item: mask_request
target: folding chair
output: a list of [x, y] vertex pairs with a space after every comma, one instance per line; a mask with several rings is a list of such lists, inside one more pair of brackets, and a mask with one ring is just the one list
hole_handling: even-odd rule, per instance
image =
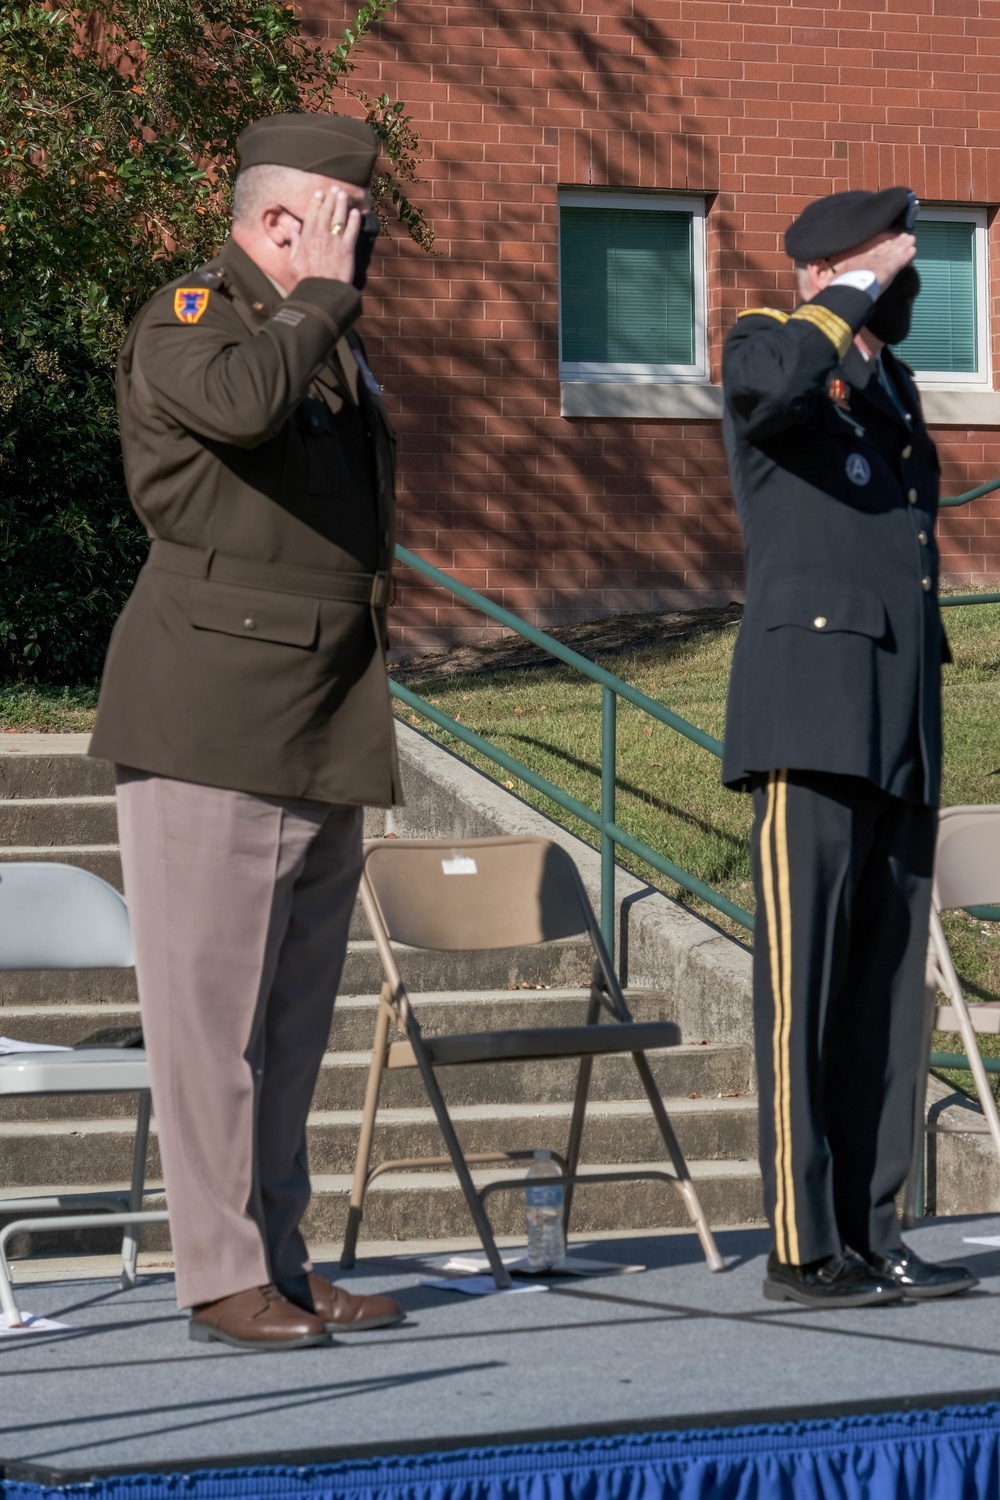
[[[681, 1193], [712, 1271], [724, 1268], [646, 1056], [647, 1050], [677, 1045], [680, 1029], [672, 1022], [635, 1023], [631, 1016], [574, 861], [556, 844], [538, 837], [509, 837], [466, 841], [420, 840], [366, 842], [360, 894], [386, 976], [381, 991], [341, 1265], [353, 1267], [366, 1192], [382, 1173], [408, 1168], [450, 1165], [454, 1168], [497, 1287], [510, 1287], [512, 1278], [501, 1260], [484, 1203], [491, 1192], [525, 1187], [526, 1178], [492, 1182], [477, 1191], [469, 1166], [531, 1159], [532, 1151], [504, 1151], [467, 1155], [463, 1152], [436, 1076], [437, 1067], [545, 1059], [578, 1059], [579, 1067], [564, 1169], [564, 1226], [568, 1229], [574, 1184], [643, 1179], [667, 1180]], [[514, 947], [582, 935], [589, 937], [595, 958], [586, 1025], [424, 1036], [390, 944], [449, 951]], [[577, 1172], [593, 1058], [630, 1052], [670, 1159], [672, 1171], [620, 1170], [579, 1176]], [[386, 1069], [417, 1067], [449, 1153], [447, 1157], [406, 1158], [369, 1167], [382, 1075]], [[389, 1030], [395, 1024], [407, 1040], [389, 1042]], [[603, 1010], [613, 1024], [598, 1024]]]
[[[21, 1326], [7, 1258], [7, 1244], [19, 1232], [94, 1228], [106, 1225], [124, 1226], [122, 1287], [132, 1287], [136, 1282], [139, 1223], [168, 1222], [166, 1210], [142, 1210], [151, 1107], [149, 1072], [144, 1050], [97, 1047], [66, 1051], [14, 1053], [0, 1057], [0, 1097], [138, 1091], [139, 1103], [129, 1193], [87, 1193], [0, 1199], [0, 1212], [32, 1215], [7, 1224], [0, 1234], [0, 1302], [9, 1326]], [[53, 862], [0, 863], [0, 971], [130, 968], [134, 962], [126, 906], [121, 896], [107, 883], [85, 870]], [[36, 1215], [66, 1208], [100, 1210], [40, 1218]]]
[[[989, 1134], [1000, 1159], [1000, 1118], [978, 1046], [977, 1035], [1000, 1033], [1000, 1001], [968, 1005], [944, 934], [940, 912], [962, 908], [1000, 904], [1000, 805], [946, 807], [940, 811], [935, 863], [927, 970], [926, 1043], [929, 1052], [931, 1031], [959, 1031], [986, 1124], [961, 1127], [925, 1123], [923, 1090], [918, 1090], [914, 1154], [904, 1196], [904, 1223], [911, 1227], [914, 1222], [925, 1134]], [[947, 1003], [939, 1006], [935, 1001], [938, 989], [946, 994]]]

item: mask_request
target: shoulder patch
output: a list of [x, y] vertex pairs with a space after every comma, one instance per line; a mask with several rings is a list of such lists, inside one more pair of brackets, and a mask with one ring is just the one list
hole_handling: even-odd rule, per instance
[[203, 287], [197, 288], [179, 288], [175, 290], [173, 307], [177, 318], [183, 323], [194, 324], [200, 319], [207, 307], [211, 291]]
[[776, 309], [762, 308], [748, 308], [741, 311], [737, 314], [738, 318], [754, 315], [760, 315], [769, 317], [783, 323], [788, 321], [790, 314]]

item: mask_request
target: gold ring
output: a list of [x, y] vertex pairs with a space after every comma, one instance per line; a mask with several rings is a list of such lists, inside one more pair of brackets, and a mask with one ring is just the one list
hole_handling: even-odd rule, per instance
[[331, 226], [331, 234], [339, 236], [343, 234], [345, 226], [341, 224], [336, 224]]

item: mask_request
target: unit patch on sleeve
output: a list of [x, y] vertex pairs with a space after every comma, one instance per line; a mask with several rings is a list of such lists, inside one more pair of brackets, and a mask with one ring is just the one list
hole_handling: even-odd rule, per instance
[[207, 307], [210, 295], [210, 290], [203, 288], [180, 288], [175, 291], [174, 298], [174, 311], [179, 320], [184, 323], [191, 324], [197, 323]]

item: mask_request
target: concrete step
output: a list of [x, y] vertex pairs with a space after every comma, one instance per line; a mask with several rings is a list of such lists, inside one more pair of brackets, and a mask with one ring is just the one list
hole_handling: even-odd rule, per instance
[[[451, 1240], [473, 1234], [471, 1219], [452, 1172], [434, 1171], [387, 1173], [375, 1182], [368, 1196], [358, 1259], [363, 1262], [366, 1241]], [[574, 1199], [570, 1235], [616, 1231], [688, 1228], [690, 1222], [681, 1196], [668, 1182], [641, 1181], [577, 1187]], [[693, 1160], [687, 1164], [710, 1224], [730, 1226], [763, 1223], [760, 1177], [756, 1162]], [[321, 1174], [313, 1177], [313, 1197], [303, 1225], [308, 1241], [342, 1243], [351, 1183], [349, 1174]], [[121, 1231], [43, 1232], [14, 1238], [13, 1255], [66, 1253], [72, 1248], [88, 1254], [113, 1254], [121, 1242]], [[491, 1222], [499, 1235], [525, 1235], [524, 1199], [519, 1188], [488, 1199]], [[140, 1243], [146, 1251], [165, 1251], [170, 1244], [166, 1225], [144, 1227]], [[493, 1169], [473, 1172], [476, 1184], [524, 1175], [522, 1170]], [[80, 1191], [68, 1184], [57, 1188], [19, 1188], [18, 1193]], [[662, 1157], [633, 1165], [640, 1170], [663, 1171]], [[151, 1192], [144, 1206], [163, 1207], [163, 1198]], [[605, 1170], [598, 1164], [586, 1164], [581, 1172]], [[3, 1214], [0, 1202], [0, 1225], [19, 1215]]]
[[[7, 1192], [50, 1178], [84, 1186], [105, 1180], [124, 1180], [130, 1172], [133, 1137], [132, 1121], [76, 1118], [49, 1122], [0, 1123], [0, 1190]], [[571, 1111], [569, 1103], [462, 1107], [453, 1116], [463, 1148], [471, 1154], [502, 1150], [566, 1149]], [[685, 1154], [707, 1160], [756, 1158], [756, 1100], [748, 1096], [739, 1098], [670, 1099], [666, 1105]], [[646, 1100], [595, 1101], [588, 1112], [582, 1155], [587, 1162], [612, 1164], [664, 1156], [664, 1147]], [[383, 1110], [378, 1119], [372, 1164], [404, 1158], [445, 1154], [445, 1148], [431, 1108]], [[313, 1174], [352, 1173], [361, 1119], [360, 1110], [314, 1111], [309, 1124], [309, 1160]], [[156, 1180], [162, 1171], [154, 1130], [148, 1165], [149, 1176]]]
[[72, 971], [40, 971], [0, 972], [0, 1031], [10, 1031], [4, 1018], [8, 1007], [20, 1010], [76, 1005], [89, 1006], [135, 1005], [138, 1001], [134, 970], [130, 968]]
[[[358, 1254], [363, 1261], [366, 1240], [396, 1240], [408, 1237], [439, 1239], [473, 1233], [471, 1218], [453, 1172], [386, 1173], [374, 1183], [367, 1199]], [[638, 1182], [579, 1186], [575, 1189], [570, 1235], [596, 1232], [682, 1228], [691, 1225], [682, 1197], [668, 1182]], [[761, 1182], [756, 1161], [728, 1162], [688, 1160], [689, 1171], [710, 1224], [755, 1224], [763, 1221]], [[309, 1239], [342, 1241], [351, 1179], [332, 1175], [313, 1178], [314, 1196], [303, 1226]], [[490, 1219], [497, 1235], [526, 1235], [523, 1190], [513, 1189], [488, 1199]], [[523, 1170], [498, 1169], [473, 1172], [476, 1185], [523, 1175]], [[633, 1165], [638, 1169], [663, 1171], [662, 1157]]]
[[[444, 1068], [437, 1074], [449, 1106], [469, 1107], [570, 1102], [575, 1088], [576, 1065], [573, 1061], [542, 1061]], [[751, 1063], [747, 1048], [683, 1045], [650, 1055], [653, 1073], [664, 1096], [683, 1097], [693, 1094], [708, 1099], [731, 1093], [744, 1096], [751, 1086]], [[96, 1095], [14, 1096], [0, 1100], [0, 1121], [21, 1122], [135, 1118], [136, 1098], [127, 1094]], [[371, 1051], [326, 1053], [311, 1106], [315, 1110], [356, 1110], [362, 1107]], [[639, 1080], [629, 1056], [595, 1059], [590, 1095], [591, 1101], [636, 1099], [640, 1094]], [[384, 1108], [409, 1109], [425, 1107], [427, 1101], [417, 1069], [394, 1070], [384, 1075], [381, 1098]]]
[[8, 799], [113, 795], [113, 769], [110, 763], [92, 759], [85, 754], [90, 735], [44, 735], [17, 734], [3, 737], [0, 747], [0, 798]]
[[[407, 984], [413, 992], [513, 990], [522, 985], [590, 989], [591, 951], [587, 942], [571, 939], [535, 947], [474, 951], [458, 954], [398, 947], [397, 956]], [[0, 972], [0, 1008], [80, 1004], [131, 1004], [138, 998], [132, 970]], [[374, 942], [369, 938], [351, 939], [340, 988], [341, 996], [372, 995], [380, 990], [384, 975]], [[363, 917], [355, 916], [355, 930], [360, 930]]]
[[[424, 1034], [430, 1036], [486, 1029], [499, 1030], [531, 1027], [584, 1024], [587, 1016], [587, 992], [580, 989], [526, 989], [486, 991], [476, 995], [445, 992], [420, 995], [416, 1007]], [[7, 1005], [0, 1008], [0, 1034], [21, 1040], [56, 1045], [74, 1045], [97, 1029], [117, 1025], [139, 1025], [138, 1004], [67, 1003], [43, 1005]], [[337, 1051], [365, 1050], [373, 1041], [378, 1001], [376, 996], [341, 996], [336, 1003], [329, 1047]], [[633, 991], [627, 999], [636, 1021], [669, 1020], [669, 996], [663, 989]]]
[[[397, 960], [406, 985], [414, 993], [449, 990], [474, 992], [513, 989], [522, 984], [548, 985], [554, 988], [589, 988], [592, 965], [592, 950], [585, 940], [567, 939], [532, 947], [458, 952], [444, 952], [396, 947]], [[384, 975], [373, 940], [351, 942], [340, 989], [341, 995], [367, 995], [379, 991]]]
[[115, 845], [118, 837], [115, 797], [111, 796], [82, 796], [0, 799], [0, 846], [71, 847], [75, 845], [96, 846]]
[[[441, 1068], [436, 1072], [448, 1106], [571, 1101], [575, 1087], [578, 1066], [573, 1060], [542, 1060]], [[716, 1048], [683, 1045], [649, 1054], [652, 1071], [663, 1096], [686, 1096], [693, 1091], [703, 1097], [733, 1090], [744, 1092], [749, 1084], [747, 1052], [742, 1048]], [[315, 1109], [353, 1109], [362, 1105], [370, 1058], [370, 1053], [327, 1053], [312, 1104]], [[590, 1094], [592, 1100], [635, 1099], [641, 1089], [632, 1059], [626, 1055], [595, 1059]], [[386, 1108], [420, 1108], [427, 1101], [418, 1071], [414, 1068], [389, 1071], [383, 1077], [381, 1099]]]

